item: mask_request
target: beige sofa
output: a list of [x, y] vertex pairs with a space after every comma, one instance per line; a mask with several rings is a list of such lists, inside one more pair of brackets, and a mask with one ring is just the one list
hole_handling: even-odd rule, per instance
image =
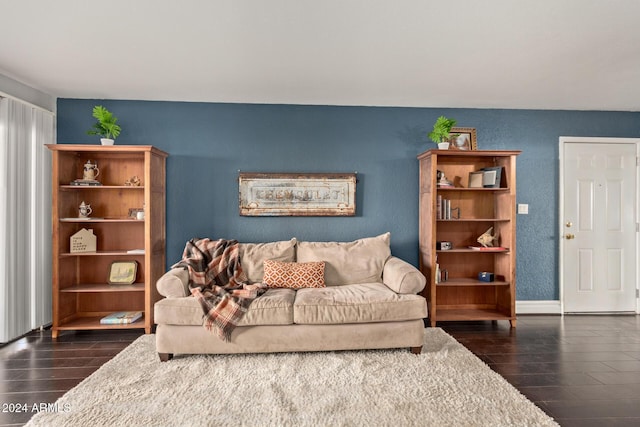
[[188, 272], [182, 269], [171, 269], [156, 282], [158, 290], [165, 298], [155, 303], [156, 343], [157, 351], [163, 361], [171, 359], [174, 354], [212, 354], [373, 349], [408, 347], [415, 353], [420, 353], [423, 342], [424, 327], [423, 318], [427, 317], [426, 300], [418, 294], [425, 285], [425, 277], [412, 265], [391, 255], [389, 246], [390, 234], [348, 242], [305, 242], [296, 240], [262, 243], [240, 243], [240, 262], [250, 282], [263, 281], [263, 261], [301, 262], [325, 261], [324, 281], [327, 287], [294, 289], [284, 288], [271, 288], [252, 302], [248, 311], [232, 334], [230, 342], [222, 341], [202, 326], [203, 318], [202, 308], [188, 292]]

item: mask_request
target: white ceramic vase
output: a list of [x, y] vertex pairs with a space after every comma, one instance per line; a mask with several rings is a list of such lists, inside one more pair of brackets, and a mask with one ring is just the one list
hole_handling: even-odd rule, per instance
[[101, 138], [101, 144], [104, 145], [114, 145], [114, 139], [105, 138]]
[[438, 148], [442, 150], [448, 150], [449, 148], [450, 143], [448, 142], [440, 142], [442, 143], [438, 143]]

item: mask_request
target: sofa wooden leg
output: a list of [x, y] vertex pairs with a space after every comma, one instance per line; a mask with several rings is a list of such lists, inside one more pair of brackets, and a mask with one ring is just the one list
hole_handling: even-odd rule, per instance
[[419, 347], [411, 347], [410, 349], [413, 354], [417, 354], [415, 355], [421, 354], [422, 348], [422, 346], [417, 346]]
[[173, 354], [171, 353], [158, 353], [161, 362], [165, 362], [170, 360], [173, 358]]

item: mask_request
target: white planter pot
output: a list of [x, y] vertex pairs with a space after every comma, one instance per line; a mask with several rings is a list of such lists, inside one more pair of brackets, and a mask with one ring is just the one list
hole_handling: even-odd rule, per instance
[[104, 145], [114, 145], [114, 139], [105, 138], [101, 138], [101, 144]]
[[448, 150], [449, 148], [450, 143], [448, 142], [440, 142], [442, 143], [438, 143], [438, 148], [444, 150]]

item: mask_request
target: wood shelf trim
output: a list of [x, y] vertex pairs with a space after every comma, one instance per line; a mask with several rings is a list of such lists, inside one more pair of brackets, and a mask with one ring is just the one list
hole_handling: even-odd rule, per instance
[[470, 192], [507, 192], [511, 189], [509, 187], [491, 188], [479, 188], [457, 187], [437, 187], [438, 192], [444, 191], [442, 192], [453, 192], [451, 191], [465, 192], [469, 191]]
[[515, 316], [509, 316], [496, 309], [475, 309], [453, 308], [442, 308], [440, 306], [437, 310], [437, 321], [444, 321], [477, 320], [510, 320], [515, 319]]
[[440, 250], [436, 250], [437, 253], [467, 253], [496, 254], [503, 254], [508, 253], [511, 251], [507, 248], [504, 250], [477, 250], [469, 249], [463, 248], [465, 249], [456, 249]]
[[130, 223], [139, 223], [143, 224], [145, 220], [140, 220], [132, 218], [102, 218], [98, 219], [98, 218], [94, 219], [64, 218], [60, 218], [58, 221], [68, 223], [121, 223], [125, 222]]
[[73, 319], [60, 324], [56, 329], [63, 330], [85, 330], [108, 329], [145, 329], [145, 320], [144, 316], [140, 319], [133, 323], [127, 324], [101, 324], [100, 321], [103, 316], [104, 315], [98, 316], [86, 315], [88, 316], [79, 316]]
[[131, 285], [120, 285], [98, 284], [82, 284], [60, 289], [60, 292], [72, 293], [87, 292], [144, 292], [145, 288], [144, 283], [135, 283]]
[[457, 219], [438, 219], [435, 221], [440, 222], [507, 222], [511, 221], [510, 219], [506, 218], [461, 218]]
[[139, 154], [143, 154], [146, 152], [150, 152], [155, 155], [167, 158], [169, 154], [151, 145], [117, 145], [107, 146], [91, 144], [45, 144], [51, 151], [69, 152], [73, 153], [80, 152], [89, 152], [112, 153]]
[[493, 157], [503, 157], [516, 156], [520, 154], [522, 150], [481, 150], [461, 151], [447, 150], [431, 149], [424, 152], [416, 157], [420, 160], [428, 157], [435, 156], [448, 158], [461, 157], [459, 158], [472, 157], [480, 158]]
[[59, 254], [60, 257], [64, 257], [87, 256], [145, 256], [146, 253], [129, 253], [126, 251], [98, 251], [94, 252], [88, 252], [76, 253], [64, 252]]
[[445, 287], [468, 286], [478, 287], [497, 286], [508, 286], [511, 284], [505, 281], [483, 282], [476, 279], [470, 278], [457, 278], [453, 279], [450, 279], [445, 282], [436, 283], [436, 287]]
[[89, 189], [94, 190], [117, 189], [120, 190], [124, 189], [129, 190], [144, 190], [145, 186], [136, 186], [114, 185], [76, 185], [60, 184], [59, 187], [62, 190], [85, 190]]

